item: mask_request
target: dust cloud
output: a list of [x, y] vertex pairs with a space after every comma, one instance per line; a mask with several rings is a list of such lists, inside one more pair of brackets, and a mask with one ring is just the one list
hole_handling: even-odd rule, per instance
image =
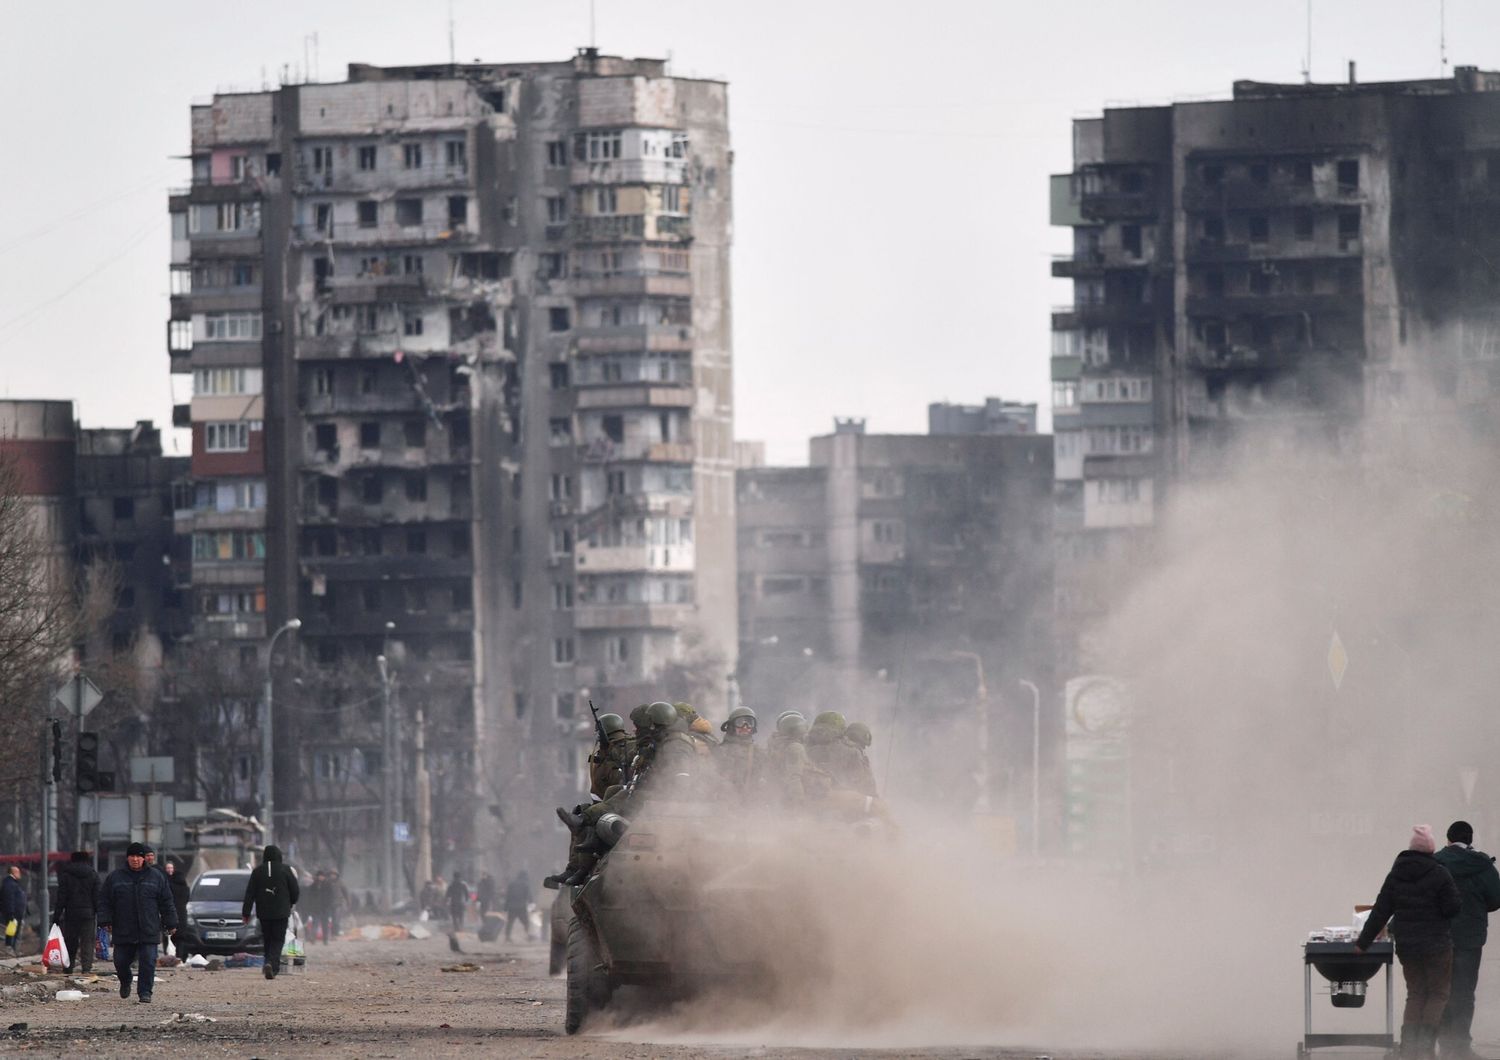
[[[1167, 501], [1149, 559], [1114, 601], [1101, 643], [1102, 671], [1124, 679], [1131, 691], [1128, 853], [1111, 863], [1064, 855], [1061, 835], [1047, 836], [1041, 860], [999, 856], [974, 826], [916, 798], [893, 804], [899, 834], [880, 840], [787, 824], [770, 872], [782, 900], [754, 926], [772, 954], [772, 990], [713, 990], [603, 1032], [627, 1040], [892, 1048], [980, 1045], [1229, 1056], [1283, 1055], [1302, 1034], [1302, 941], [1310, 929], [1349, 922], [1354, 903], [1371, 901], [1412, 824], [1472, 820], [1481, 847], [1500, 847], [1500, 785], [1484, 754], [1500, 734], [1494, 694], [1500, 676], [1496, 485], [1500, 454], [1483, 428], [1470, 431], [1457, 416], [1379, 421], [1332, 439], [1283, 427], [1258, 431], [1199, 465]], [[1340, 1012], [1315, 995], [1317, 1029], [1383, 1029], [1383, 980], [1374, 981], [1364, 1009]]]

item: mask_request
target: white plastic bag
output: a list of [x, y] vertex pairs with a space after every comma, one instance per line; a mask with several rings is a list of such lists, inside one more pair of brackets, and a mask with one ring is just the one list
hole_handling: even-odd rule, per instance
[[52, 967], [65, 968], [69, 962], [69, 956], [67, 948], [64, 942], [60, 925], [53, 924], [43, 950], [43, 965]]
[[169, 936], [166, 943], [165, 954], [166, 956], [175, 958], [177, 955], [177, 950], [173, 939]]

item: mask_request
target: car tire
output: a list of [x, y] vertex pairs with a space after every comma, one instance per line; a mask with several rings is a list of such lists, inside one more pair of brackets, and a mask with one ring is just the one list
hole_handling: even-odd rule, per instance
[[566, 952], [567, 983], [566, 990], [565, 1032], [570, 1035], [578, 1033], [589, 1013], [607, 1004], [611, 993], [607, 976], [601, 968], [597, 951], [590, 933], [579, 919], [575, 918], [569, 924]]

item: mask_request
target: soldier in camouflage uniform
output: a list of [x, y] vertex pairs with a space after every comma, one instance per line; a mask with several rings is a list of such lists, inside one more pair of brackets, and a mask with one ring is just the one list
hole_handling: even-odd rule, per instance
[[597, 798], [604, 799], [606, 790], [612, 786], [625, 784], [629, 780], [631, 763], [635, 756], [635, 741], [625, 732], [625, 720], [616, 714], [608, 713], [598, 719], [604, 742], [597, 744], [589, 759], [591, 785], [590, 792]]
[[843, 738], [847, 723], [841, 713], [826, 710], [816, 717], [807, 737], [807, 754], [812, 763], [830, 776], [836, 789], [858, 791], [862, 783], [863, 759], [860, 750]]
[[754, 744], [758, 723], [754, 710], [741, 705], [733, 710], [720, 728], [724, 735], [716, 750], [719, 774], [725, 795], [741, 799], [758, 800], [764, 791], [766, 766], [765, 758]]
[[831, 787], [831, 778], [810, 761], [806, 745], [807, 724], [803, 715], [795, 711], [786, 711], [778, 716], [776, 728], [770, 739], [767, 753], [769, 782], [774, 796], [785, 806], [793, 808], [803, 807], [822, 798]]
[[869, 728], [862, 723], [857, 722], [847, 725], [842, 739], [852, 747], [857, 755], [857, 766], [854, 758], [850, 755], [850, 763], [854, 782], [852, 786], [855, 791], [868, 796], [878, 796], [878, 790], [867, 753], [872, 741], [872, 734]]

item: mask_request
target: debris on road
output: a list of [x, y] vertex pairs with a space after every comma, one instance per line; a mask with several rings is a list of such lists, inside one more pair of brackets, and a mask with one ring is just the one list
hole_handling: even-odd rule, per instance
[[482, 970], [482, 966], [475, 964], [466, 962], [448, 966], [442, 966], [441, 972], [456, 973], [477, 972]]
[[191, 1024], [216, 1023], [217, 1019], [198, 1012], [176, 1012], [171, 1016], [161, 1021], [161, 1025], [178, 1024]]

